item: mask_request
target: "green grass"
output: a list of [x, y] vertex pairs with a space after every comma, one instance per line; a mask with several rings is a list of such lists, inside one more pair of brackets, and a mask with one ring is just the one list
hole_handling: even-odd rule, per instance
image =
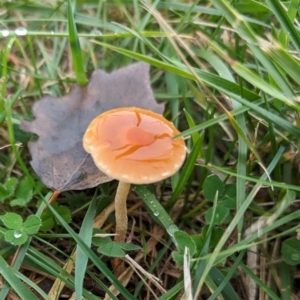
[[[67, 288], [62, 292], [69, 296], [76, 292], [76, 299], [102, 299], [107, 292], [113, 300], [115, 291], [107, 289], [112, 284], [125, 299], [169, 299], [181, 299], [184, 292], [192, 299], [257, 299], [248, 292], [254, 290], [258, 299], [296, 299], [299, 292], [296, 274], [300, 256], [297, 234], [300, 215], [298, 208], [299, 185], [300, 39], [299, 16], [300, 0], [283, 1], [276, 0], [256, 1], [251, 0], [229, 1], [222, 0], [202, 1], [140, 1], [136, 0], [94, 1], [54, 1], [20, 1], [1, 4], [0, 41], [0, 228], [0, 264], [1, 282], [0, 299], [5, 299], [8, 294], [16, 294], [22, 299], [36, 299], [58, 299], [62, 286]], [[151, 65], [150, 75], [152, 88], [157, 102], [165, 104], [164, 116], [176, 125], [185, 139], [188, 150], [186, 162], [178, 174], [163, 182], [147, 186], [133, 186], [128, 201], [129, 221], [128, 238], [142, 250], [127, 253], [141, 268], [161, 279], [158, 283], [140, 270], [127, 270], [126, 280], [116, 278], [112, 270], [110, 257], [98, 253], [92, 226], [100, 228], [103, 235], [114, 233], [114, 210], [112, 204], [117, 183], [112, 181], [90, 190], [64, 192], [58, 195], [43, 185], [31, 167], [27, 143], [37, 138], [20, 130], [21, 119], [32, 119], [31, 106], [45, 94], [60, 97], [68, 93], [73, 84], [85, 85], [91, 73], [99, 67], [107, 73], [138, 61], [145, 62]], [[30, 235], [23, 245], [15, 246], [5, 235], [11, 228], [7, 227], [2, 217], [6, 212], [15, 212], [25, 220], [30, 215], [37, 215], [44, 223], [38, 233]], [[56, 198], [57, 205], [47, 207], [48, 217], [43, 212], [50, 198]]]

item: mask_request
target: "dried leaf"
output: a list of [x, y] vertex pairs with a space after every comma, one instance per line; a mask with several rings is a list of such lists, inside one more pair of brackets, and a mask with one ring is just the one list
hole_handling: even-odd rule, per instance
[[39, 139], [28, 144], [32, 159], [30, 164], [46, 186], [58, 191], [79, 190], [93, 187], [105, 182], [112, 180], [96, 168], [90, 155], [85, 152], [82, 145], [82, 137], [87, 127], [93, 118], [105, 111], [120, 107], [138, 107], [148, 109], [159, 113], [163, 113], [163, 106], [156, 103], [150, 84], [149, 75], [149, 65], [142, 63], [136, 63], [108, 74], [99, 69], [94, 71], [86, 87], [75, 85], [68, 94], [60, 98], [45, 96], [34, 104], [32, 110], [35, 120], [31, 122], [22, 121], [21, 126], [22, 130], [37, 134]]

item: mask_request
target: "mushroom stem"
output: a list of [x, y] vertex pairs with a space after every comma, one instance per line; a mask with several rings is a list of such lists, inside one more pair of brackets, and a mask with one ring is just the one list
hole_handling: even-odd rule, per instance
[[[126, 183], [121, 181], [119, 181], [118, 187], [116, 192], [115, 201], [115, 206], [116, 228], [116, 234], [114, 240], [117, 242], [124, 242], [125, 240], [127, 229], [127, 206], [126, 202], [130, 187], [130, 183]], [[125, 265], [123, 261], [119, 258], [114, 258], [112, 262], [112, 263], [114, 270], [115, 275], [119, 277], [125, 270]]]
[[127, 229], [127, 207], [126, 202], [130, 187], [130, 183], [126, 183], [121, 181], [119, 181], [118, 187], [116, 192], [115, 201], [115, 205], [116, 227], [116, 235], [114, 240], [118, 242], [124, 242], [125, 240]]

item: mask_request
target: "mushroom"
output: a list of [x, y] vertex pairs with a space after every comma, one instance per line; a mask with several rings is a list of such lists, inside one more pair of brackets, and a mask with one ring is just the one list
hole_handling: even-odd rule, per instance
[[172, 123], [168, 121], [162, 116], [151, 111], [134, 107], [120, 108], [107, 111], [99, 115], [91, 122], [86, 131], [83, 138], [83, 145], [85, 150], [91, 154], [95, 164], [100, 170], [111, 178], [119, 180], [119, 184], [117, 190], [115, 198], [116, 232], [115, 241], [124, 242], [127, 230], [127, 214], [126, 201], [129, 191], [131, 183], [136, 184], [148, 184], [160, 181], [169, 177], [175, 173], [180, 168], [184, 161], [186, 154], [186, 148], [183, 138], [172, 139], [180, 133]]

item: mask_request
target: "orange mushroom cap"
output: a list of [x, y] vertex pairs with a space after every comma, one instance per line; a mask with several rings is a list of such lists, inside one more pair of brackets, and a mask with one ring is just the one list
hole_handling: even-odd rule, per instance
[[86, 131], [83, 138], [83, 145], [85, 150], [90, 153], [96, 166], [104, 173], [110, 177], [125, 182], [137, 184], [146, 184], [156, 182], [162, 180], [171, 176], [180, 168], [184, 161], [186, 154], [186, 148], [183, 138], [171, 139], [179, 133], [172, 123], [166, 120], [163, 116], [144, 109], [132, 107], [130, 108], [119, 108], [108, 111], [98, 116], [91, 122]]

